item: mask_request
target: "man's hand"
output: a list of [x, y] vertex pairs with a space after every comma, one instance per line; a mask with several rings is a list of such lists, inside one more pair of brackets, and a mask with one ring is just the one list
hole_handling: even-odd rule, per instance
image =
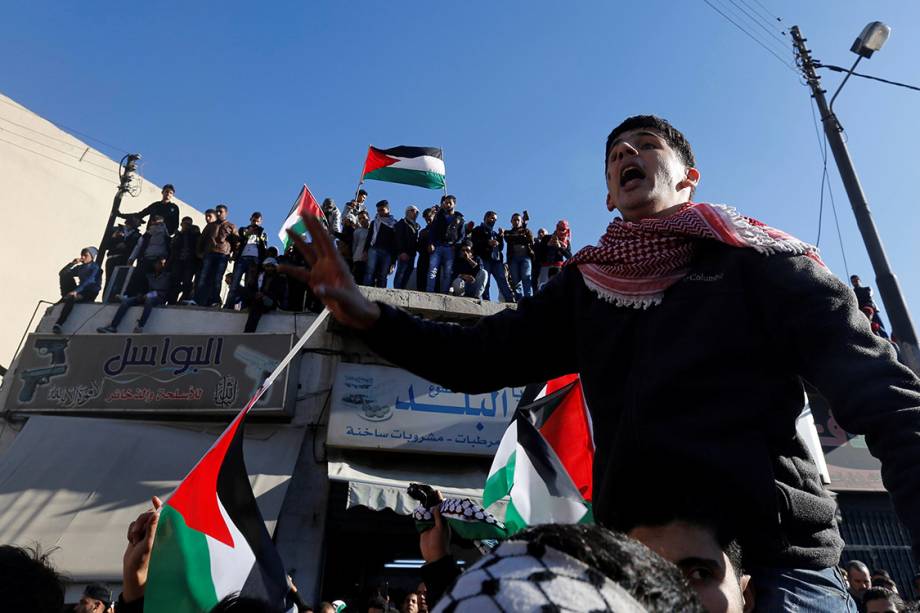
[[380, 310], [376, 303], [367, 300], [359, 290], [344, 260], [335, 247], [330, 237], [317, 218], [304, 214], [303, 219], [313, 240], [313, 243], [306, 243], [302, 237], [288, 229], [288, 234], [297, 249], [308, 263], [306, 267], [286, 265], [279, 266], [280, 272], [307, 284], [340, 323], [361, 330], [368, 330], [380, 318]]
[[499, 245], [498, 241], [494, 239], [490, 239], [489, 244], [489, 246], [493, 248]]
[[435, 249], [435, 247], [433, 244], [429, 244], [428, 246], [428, 250], [429, 254], [430, 254], [434, 253]]
[[123, 598], [125, 602], [133, 602], [143, 597], [145, 591], [150, 558], [162, 503], [158, 497], [152, 497], [153, 509], [142, 513], [135, 521], [130, 524], [127, 535], [128, 543], [123, 558]]
[[444, 523], [438, 505], [431, 509], [435, 525], [421, 533], [420, 538], [420, 548], [422, 556], [426, 563], [434, 562], [448, 555], [449, 551], [449, 545], [450, 527]]
[[78, 258], [74, 258], [72, 261], [72, 265], [75, 265], [80, 263], [82, 259]]

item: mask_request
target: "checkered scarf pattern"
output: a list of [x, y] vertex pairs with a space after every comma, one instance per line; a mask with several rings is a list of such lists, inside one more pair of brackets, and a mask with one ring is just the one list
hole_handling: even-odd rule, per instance
[[583, 248], [567, 264], [578, 266], [587, 286], [601, 298], [618, 306], [643, 309], [660, 304], [666, 290], [679, 281], [688, 273], [699, 239], [719, 241], [737, 248], [750, 248], [764, 255], [784, 254], [808, 256], [821, 263], [817, 248], [755, 219], [742, 215], [727, 205], [687, 202], [668, 217], [643, 219], [635, 223], [616, 218], [609, 226], [597, 245]]

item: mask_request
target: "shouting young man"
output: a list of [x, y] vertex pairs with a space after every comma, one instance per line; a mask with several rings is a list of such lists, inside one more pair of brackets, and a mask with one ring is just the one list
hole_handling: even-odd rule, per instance
[[[803, 611], [814, 600], [837, 603], [827, 610], [856, 611], [835, 569], [843, 546], [835, 521], [835, 507], [794, 424], [805, 402], [802, 378], [815, 385], [829, 401], [842, 428], [865, 436], [871, 452], [882, 461], [883, 478], [899, 513], [920, 546], [920, 381], [897, 361], [891, 345], [872, 333], [867, 319], [859, 312], [853, 293], [822, 264], [813, 247], [724, 206], [691, 202], [700, 177], [689, 142], [671, 124], [654, 116], [628, 118], [608, 136], [605, 155], [608, 211], [620, 211], [596, 246], [583, 248], [537, 295], [469, 327], [422, 320], [387, 305], [368, 301], [358, 290], [317, 220], [308, 220], [315, 243], [297, 242], [310, 267], [297, 271], [340, 322], [362, 331], [369, 346], [388, 360], [456, 392], [478, 393], [579, 372], [591, 412], [596, 446], [593, 501], [596, 520], [610, 528], [622, 528], [636, 500], [668, 505], [675, 500], [695, 500], [700, 514], [733, 523], [754, 585], [758, 611]], [[501, 346], [516, 347], [516, 361], [490, 349]], [[546, 336], [554, 338], [556, 351], [545, 352]], [[451, 347], [432, 360], [432, 349]]]

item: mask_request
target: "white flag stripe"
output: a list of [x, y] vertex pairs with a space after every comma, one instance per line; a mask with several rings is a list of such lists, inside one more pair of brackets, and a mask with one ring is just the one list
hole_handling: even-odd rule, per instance
[[230, 594], [240, 591], [255, 564], [255, 555], [242, 533], [228, 515], [219, 498], [217, 501], [220, 512], [230, 532], [234, 546], [231, 547], [209, 536], [206, 536], [210, 561], [210, 573], [217, 597], [221, 599]]
[[446, 175], [445, 165], [442, 159], [431, 156], [422, 156], [411, 158], [401, 158], [394, 156], [399, 161], [386, 168], [394, 168], [432, 172], [442, 175]]
[[488, 476], [489, 477], [505, 467], [517, 446], [517, 423], [514, 419], [505, 432], [496, 451]]
[[525, 451], [520, 447], [515, 461], [514, 484], [511, 493], [511, 500], [519, 514], [530, 526], [548, 523], [576, 523], [586, 514], [586, 509], [582, 501], [566, 498], [553, 497], [540, 477]]

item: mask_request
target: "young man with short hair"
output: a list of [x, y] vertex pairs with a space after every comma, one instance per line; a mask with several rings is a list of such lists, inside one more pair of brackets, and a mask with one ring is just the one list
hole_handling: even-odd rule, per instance
[[181, 293], [181, 300], [192, 302], [194, 294], [194, 279], [200, 268], [201, 262], [197, 254], [197, 247], [201, 234], [200, 229], [193, 222], [191, 217], [182, 217], [179, 230], [172, 239], [168, 267], [171, 274], [173, 287], [167, 302], [172, 303], [179, 302]]
[[144, 234], [133, 250], [128, 260], [128, 265], [135, 264], [135, 269], [124, 294], [129, 295], [145, 292], [145, 284], [148, 274], [152, 272], [156, 262], [161, 259], [168, 259], [170, 252], [171, 241], [162, 216], [155, 214], [150, 217]]
[[511, 287], [517, 300], [533, 295], [532, 276], [534, 252], [534, 240], [531, 231], [524, 224], [522, 215], [518, 212], [511, 215], [511, 228], [503, 234], [507, 247], [507, 261], [510, 269]]
[[111, 323], [107, 326], [97, 328], [98, 333], [115, 333], [121, 321], [131, 306], [143, 305], [143, 311], [133, 331], [137, 334], [142, 333], [153, 308], [164, 304], [172, 288], [171, 277], [166, 268], [166, 258], [162, 257], [155, 262], [152, 270], [146, 276], [145, 290], [131, 297], [124, 297], [116, 312]]
[[435, 292], [435, 283], [440, 272], [440, 292], [447, 294], [452, 278], [452, 270], [456, 247], [461, 243], [464, 237], [464, 222], [463, 215], [456, 210], [456, 197], [452, 195], [445, 195], [441, 200], [441, 204], [429, 231], [429, 250], [430, 256], [427, 276], [428, 280], [426, 291]]
[[390, 214], [389, 203], [384, 199], [375, 204], [377, 213], [371, 225], [368, 240], [368, 260], [363, 285], [382, 288], [387, 287], [387, 278], [392, 270], [395, 247], [395, 231], [396, 219]]
[[161, 190], [162, 199], [149, 205], [137, 213], [117, 214], [118, 217], [125, 218], [132, 216], [136, 216], [142, 220], [149, 215], [157, 215], [161, 216], [170, 237], [174, 235], [178, 229], [180, 212], [178, 207], [172, 200], [175, 194], [175, 187], [171, 184], [165, 184]]
[[[604, 155], [608, 210], [620, 212], [596, 246], [583, 248], [535, 297], [468, 327], [425, 321], [387, 305], [368, 301], [356, 288], [328, 241], [297, 242], [312, 268], [289, 272], [306, 280], [339, 322], [362, 331], [364, 340], [382, 358], [458, 393], [481, 393], [578, 371], [591, 414], [595, 444], [593, 505], [596, 521], [616, 529], [634, 499], [692, 485], [697, 499], [729, 516], [745, 518], [738, 535], [757, 593], [787, 612], [813, 593], [836, 592], [840, 611], [853, 611], [834, 579], [843, 544], [835, 520], [836, 506], [794, 425], [804, 406], [803, 378], [811, 382], [829, 402], [840, 426], [855, 434], [865, 434], [870, 452], [881, 461], [883, 478], [902, 521], [912, 532], [917, 553], [920, 549], [920, 438], [920, 380], [896, 359], [890, 344], [873, 334], [848, 287], [822, 265], [813, 247], [725, 207], [690, 201], [701, 176], [686, 138], [666, 121], [650, 115], [626, 119], [609, 134]], [[516, 347], [515, 360], [489, 349], [503, 344]], [[432, 360], [433, 348], [451, 347]], [[546, 351], [547, 334], [553, 339], [553, 351]], [[311, 232], [322, 227], [310, 217]]]
[[264, 259], [267, 246], [267, 236], [262, 226], [262, 214], [257, 211], [252, 213], [249, 225], [238, 230], [238, 236], [234, 252], [234, 262], [233, 275], [229, 291], [224, 305], [224, 309], [232, 309], [236, 301], [236, 294], [245, 273], [245, 284], [249, 284], [249, 271], [254, 266], [257, 270]]
[[52, 329], [54, 333], [58, 334], [62, 333], [62, 326], [68, 318], [76, 302], [92, 302], [100, 291], [100, 285], [101, 269], [95, 261], [98, 251], [95, 247], [90, 246], [81, 250], [80, 257], [76, 258], [62, 268], [59, 272], [59, 282], [61, 297], [59, 302], [63, 304], [61, 312]]
[[514, 302], [514, 296], [504, 274], [504, 259], [503, 255], [504, 243], [504, 232], [500, 227], [496, 229], [497, 213], [493, 211], [487, 211], [484, 216], [483, 222], [472, 231], [471, 236], [473, 248], [473, 255], [478, 258], [483, 269], [487, 275], [484, 287], [483, 297], [486, 301], [490, 299], [490, 279], [494, 279], [503, 302]]
[[215, 220], [207, 224], [202, 233], [201, 240], [203, 244], [204, 257], [197, 290], [196, 299], [197, 304], [203, 306], [220, 306], [220, 299], [221, 281], [226, 270], [235, 240], [234, 236], [236, 229], [235, 225], [228, 221], [228, 209], [226, 205], [220, 204], [215, 209]]
[[113, 274], [116, 267], [126, 265], [130, 256], [141, 237], [139, 229], [140, 219], [132, 214], [125, 217], [125, 223], [117, 228], [109, 238], [107, 254], [105, 260], [105, 288], [107, 292], [112, 279]]
[[420, 210], [413, 205], [409, 205], [405, 211], [404, 218], [397, 222], [394, 228], [395, 236], [396, 270], [393, 283], [394, 289], [405, 289], [414, 268], [415, 257], [418, 246], [419, 226], [416, 220]]

